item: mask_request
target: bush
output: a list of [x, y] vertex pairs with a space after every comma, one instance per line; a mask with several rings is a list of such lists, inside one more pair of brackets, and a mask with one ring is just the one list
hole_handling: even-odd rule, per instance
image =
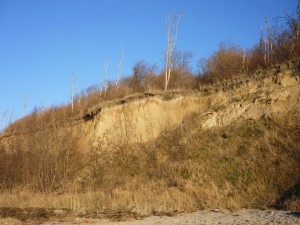
[[216, 52], [209, 58], [208, 63], [208, 72], [210, 75], [214, 80], [220, 80], [229, 79], [238, 75], [243, 72], [244, 65], [243, 62], [244, 62], [243, 57], [244, 53], [241, 49], [233, 45], [229, 45], [221, 44], [217, 52]]

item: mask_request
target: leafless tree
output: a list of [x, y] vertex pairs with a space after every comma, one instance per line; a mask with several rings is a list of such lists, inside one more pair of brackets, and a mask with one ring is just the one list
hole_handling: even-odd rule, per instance
[[122, 46], [121, 51], [121, 55], [119, 64], [116, 66], [118, 66], [118, 70], [116, 78], [116, 86], [120, 85], [119, 84], [119, 80], [122, 72], [122, 67], [124, 55], [124, 50]]
[[3, 127], [2, 127], [4, 119], [5, 114], [2, 114], [0, 122], [0, 133], [1, 131]]
[[283, 19], [285, 22], [287, 27], [288, 27], [291, 38], [293, 41], [290, 51], [293, 52], [295, 47], [299, 42], [300, 36], [300, 0], [298, 0], [296, 11], [296, 17], [293, 16], [286, 13], [285, 14], [285, 15], [281, 17], [277, 17], [277, 19]]
[[193, 57], [193, 53], [189, 51], [179, 51], [175, 49], [172, 54], [172, 63], [173, 69], [175, 69], [188, 70], [189, 68], [190, 61]]
[[108, 85], [108, 63], [109, 63], [107, 58], [106, 57], [104, 64], [105, 79], [104, 89], [104, 93], [106, 96]]
[[165, 60], [165, 85], [164, 89], [167, 90], [171, 74], [171, 71], [173, 67], [172, 55], [176, 44], [178, 30], [178, 26], [182, 16], [181, 12], [180, 14], [176, 15], [177, 14], [171, 14], [167, 16], [166, 21], [166, 28], [167, 40], [167, 44]]
[[267, 62], [267, 42], [264, 35], [264, 30], [262, 26], [261, 28], [260, 35], [259, 48], [258, 48], [261, 53], [263, 54], [264, 63], [266, 66]]
[[247, 57], [245, 48], [244, 48], [240, 45], [237, 46], [240, 48], [242, 55], [242, 59], [243, 57], [242, 62], [242, 68], [244, 72], [247, 72], [246, 61], [246, 59]]
[[71, 102], [72, 108], [72, 114], [74, 110], [74, 102], [75, 88], [76, 75], [74, 72], [72, 75], [72, 104]]
[[27, 104], [27, 100], [25, 96], [24, 101], [24, 117], [26, 114]]
[[7, 111], [3, 113], [0, 121], [0, 132], [2, 128], [3, 129], [7, 126], [11, 124], [13, 116], [13, 111], [9, 112], [10, 111]]
[[267, 53], [266, 62], [269, 63], [270, 61], [271, 56], [273, 51], [273, 41], [271, 37], [271, 33], [268, 21], [268, 19], [269, 18], [265, 17], [265, 23], [267, 34], [267, 42], [266, 40]]
[[148, 64], [144, 61], [138, 61], [133, 67], [133, 72], [132, 77], [129, 78], [128, 83], [131, 88], [133, 88], [133, 90], [138, 92], [139, 91], [146, 90], [148, 89], [147, 84], [148, 80], [152, 78], [149, 77], [153, 76], [155, 69], [155, 65], [152, 65]]
[[197, 65], [198, 74], [199, 74], [203, 76], [207, 75], [209, 72], [209, 59], [207, 58], [202, 58], [198, 60]]
[[13, 111], [11, 111], [9, 117], [9, 119], [7, 125], [10, 125], [13, 121]]

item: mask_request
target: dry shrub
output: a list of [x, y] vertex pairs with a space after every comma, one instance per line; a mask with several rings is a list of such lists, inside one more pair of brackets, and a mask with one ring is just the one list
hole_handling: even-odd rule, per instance
[[181, 68], [171, 71], [171, 77], [169, 83], [169, 88], [172, 89], [183, 89], [181, 90], [188, 89], [194, 89], [198, 88], [198, 83], [196, 77], [189, 71], [183, 68]]
[[155, 76], [156, 65], [152, 65], [148, 64], [143, 61], [139, 61], [133, 66], [132, 71], [132, 76], [127, 77], [123, 79], [122, 84], [128, 85], [132, 90], [133, 93], [142, 92], [148, 90], [149, 90], [149, 83]]
[[147, 91], [151, 90], [162, 90], [164, 89], [165, 75], [162, 73], [155, 75], [150, 75], [146, 77], [145, 82], [145, 88]]
[[263, 44], [260, 42], [251, 49], [248, 53], [247, 59], [248, 75], [250, 72], [250, 74], [254, 72], [258, 69], [264, 69], [272, 67], [274, 65], [279, 64], [298, 57], [300, 52], [300, 42], [299, 40], [295, 41], [290, 38], [284, 38], [284, 40], [281, 40], [281, 36], [284, 35], [286, 31], [282, 31], [276, 38], [278, 40], [274, 40], [272, 52], [271, 52], [268, 60], [266, 62], [266, 53], [264, 49]]
[[263, 50], [262, 49], [260, 44], [256, 45], [250, 50], [249, 55], [248, 61], [249, 63], [249, 72], [252, 73], [258, 69], [265, 68], [267, 68], [267, 65], [265, 63], [264, 54], [265, 54]]
[[[26, 187], [33, 191], [50, 192], [60, 187], [64, 182], [68, 182], [75, 174], [74, 172], [79, 170], [81, 159], [77, 157], [78, 146], [77, 145], [78, 142], [73, 133], [71, 128], [61, 127], [59, 128], [54, 125], [52, 127], [41, 125], [41, 129], [32, 133], [27, 133], [17, 137], [18, 141], [13, 137], [8, 139], [5, 144], [0, 149], [2, 156], [3, 162], [0, 167], [0, 169], [3, 173], [0, 177], [0, 187], [2, 191], [7, 190], [12, 190], [17, 188]], [[38, 120], [38, 124], [43, 122]], [[76, 162], [76, 166], [74, 166], [74, 162]]]
[[209, 59], [208, 64], [208, 72], [214, 79], [219, 80], [229, 79], [235, 76], [236, 76], [240, 75], [243, 71], [243, 53], [241, 49], [233, 45], [229, 45], [221, 44], [217, 52], [212, 55]]
[[279, 20], [283, 22], [284, 26], [279, 28], [279, 29], [275, 26], [271, 28], [266, 19], [266, 36], [263, 30], [261, 32], [261, 36], [257, 44], [246, 51], [238, 46], [221, 44], [220, 48], [213, 55], [206, 59], [200, 59], [198, 62], [198, 68], [199, 70], [198, 75], [200, 76], [199, 81], [202, 84], [212, 83], [226, 79], [231, 79], [232, 77], [245, 75], [249, 76], [259, 69], [265, 69], [298, 57], [300, 53], [300, 5], [298, 1], [296, 8], [296, 15], [289, 15], [285, 13], [285, 15], [277, 17], [277, 21]]
[[290, 211], [300, 211], [300, 200], [298, 199], [289, 199], [285, 204], [284, 209]]

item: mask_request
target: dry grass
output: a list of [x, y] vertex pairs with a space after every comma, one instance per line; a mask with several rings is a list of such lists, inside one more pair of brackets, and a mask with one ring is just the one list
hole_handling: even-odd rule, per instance
[[[63, 184], [52, 191], [43, 193], [36, 191], [36, 187], [13, 189], [9, 192], [4, 190], [0, 195], [0, 207], [33, 207], [82, 209], [115, 210], [121, 209], [134, 211], [142, 215], [147, 215], [158, 212], [170, 212], [175, 211], [184, 212], [207, 208], [227, 208], [231, 209], [248, 208], [264, 208], [275, 204], [277, 199], [300, 179], [299, 117], [294, 113], [280, 117], [246, 121], [228, 127], [214, 128], [206, 130], [199, 127], [197, 116], [186, 118], [186, 123], [150, 143], [127, 145], [121, 146], [106, 153], [102, 150], [96, 150], [87, 156], [78, 156], [74, 159], [78, 164], [74, 171], [77, 176], [71, 174], [67, 183]], [[297, 208], [297, 201], [293, 201], [290, 207]], [[78, 161], [79, 157], [83, 161]]]
[[187, 211], [191, 211], [196, 208], [196, 204], [191, 197], [175, 189], [156, 191], [158, 190], [152, 190], [148, 187], [134, 192], [129, 190], [122, 190], [117, 188], [108, 194], [100, 191], [96, 192], [74, 193], [70, 193], [59, 195], [52, 193], [44, 194], [25, 191], [18, 193], [3, 193], [0, 195], [1, 203], [1, 207], [32, 208], [67, 208], [75, 211], [81, 209], [87, 209], [108, 210], [112, 211], [117, 210], [131, 210], [136, 212], [140, 215], [148, 215], [157, 212]]

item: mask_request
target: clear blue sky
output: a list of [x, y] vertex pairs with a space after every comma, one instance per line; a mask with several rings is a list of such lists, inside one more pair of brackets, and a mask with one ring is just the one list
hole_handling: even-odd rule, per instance
[[[42, 103], [47, 107], [70, 102], [71, 90], [71, 74], [76, 71], [77, 77], [76, 84], [77, 92], [91, 85], [99, 83], [104, 80], [104, 75], [103, 63], [106, 57], [109, 61], [109, 75], [111, 80], [115, 79], [121, 47], [124, 48], [123, 76], [130, 74], [133, 65], [140, 60], [144, 60], [149, 63], [156, 63], [161, 69], [163, 65], [162, 60], [164, 50], [166, 46], [165, 19], [169, 12], [182, 12], [183, 16], [179, 28], [177, 46], [178, 50], [194, 52], [194, 57], [192, 63], [195, 67], [198, 58], [207, 57], [215, 51], [221, 41], [230, 42], [249, 48], [259, 40], [260, 27], [264, 25], [264, 16], [268, 17], [270, 21], [285, 12], [291, 13], [295, 11], [297, 0], [131, 0], [0, 0], [0, 123], [3, 116], [13, 112], [13, 119], [23, 116], [24, 98], [27, 103], [27, 113], [31, 112], [34, 106], [41, 107]], [[7, 115], [0, 126], [7, 122]]]

